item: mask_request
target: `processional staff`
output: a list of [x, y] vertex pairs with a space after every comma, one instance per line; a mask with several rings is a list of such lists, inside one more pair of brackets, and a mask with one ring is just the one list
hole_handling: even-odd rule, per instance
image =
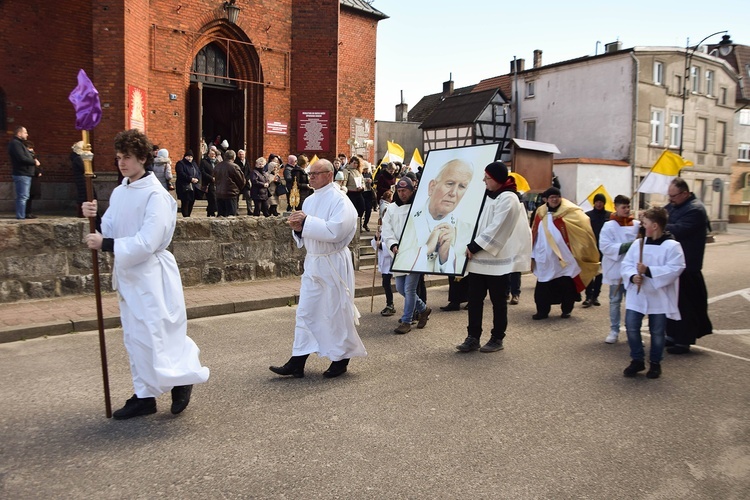
[[[90, 203], [94, 200], [93, 183], [94, 174], [92, 165], [93, 155], [91, 149], [89, 132], [100, 123], [102, 115], [102, 111], [98, 92], [82, 68], [77, 75], [78, 86], [68, 96], [75, 109], [76, 115], [76, 122], [75, 127], [82, 132], [83, 150], [82, 156], [86, 185], [87, 199]], [[103, 320], [102, 304], [98, 254], [97, 250], [91, 249], [92, 263], [95, 292], [100, 351], [105, 401], [105, 411], [107, 419], [112, 417], [106, 349]], [[96, 232], [96, 217], [90, 217], [89, 222], [90, 233]]]

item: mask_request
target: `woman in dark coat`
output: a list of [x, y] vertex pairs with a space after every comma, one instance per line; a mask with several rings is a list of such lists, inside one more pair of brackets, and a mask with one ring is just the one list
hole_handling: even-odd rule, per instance
[[254, 210], [253, 215], [257, 217], [262, 212], [265, 217], [269, 217], [269, 192], [268, 190], [269, 182], [264, 171], [266, 160], [263, 156], [256, 160], [255, 165], [250, 174], [251, 195], [254, 205]]
[[216, 216], [217, 210], [217, 206], [216, 191], [214, 179], [214, 168], [216, 164], [216, 152], [214, 149], [210, 149], [206, 157], [202, 159], [200, 167], [201, 175], [201, 189], [205, 194], [207, 202], [207, 216], [209, 217]]

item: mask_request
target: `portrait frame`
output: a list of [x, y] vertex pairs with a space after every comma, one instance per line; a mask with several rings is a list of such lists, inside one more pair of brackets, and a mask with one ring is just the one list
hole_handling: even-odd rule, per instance
[[[489, 143], [428, 151], [423, 173], [399, 239], [399, 246], [392, 265], [392, 271], [397, 272], [445, 275], [464, 275], [467, 261], [465, 254], [466, 246], [474, 237], [486, 190], [483, 180], [485, 167], [499, 157], [501, 143]], [[452, 230], [453, 241], [448, 259], [442, 264], [437, 250], [430, 251], [425, 244], [438, 226]], [[441, 203], [438, 199], [439, 186], [457, 186], [465, 181], [469, 168], [472, 174], [461, 197], [451, 195]], [[445, 179], [444, 169], [450, 169], [452, 179]], [[451, 210], [450, 198], [458, 198]], [[430, 190], [436, 198], [431, 200]]]

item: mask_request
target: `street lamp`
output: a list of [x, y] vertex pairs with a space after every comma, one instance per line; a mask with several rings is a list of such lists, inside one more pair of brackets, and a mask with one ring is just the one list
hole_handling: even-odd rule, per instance
[[728, 34], [728, 30], [724, 30], [710, 34], [704, 38], [696, 45], [691, 50], [690, 46], [689, 37], [686, 43], [685, 66], [685, 72], [683, 80], [682, 103], [682, 109], [680, 129], [680, 138], [679, 153], [681, 157], [683, 153], [683, 140], [685, 124], [685, 109], [687, 97], [687, 88], [690, 75], [691, 63], [694, 54], [703, 42], [712, 37], [720, 34], [724, 34], [719, 44], [719, 53], [723, 56], [727, 56], [731, 52], [733, 43]]
[[227, 20], [230, 22], [228, 23], [236, 24], [238, 17], [239, 13], [241, 9], [235, 5], [236, 0], [229, 0], [224, 2], [223, 7], [225, 11]]

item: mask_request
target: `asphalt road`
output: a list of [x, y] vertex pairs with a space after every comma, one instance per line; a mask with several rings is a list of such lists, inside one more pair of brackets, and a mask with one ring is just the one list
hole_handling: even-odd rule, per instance
[[[294, 308], [282, 308], [190, 321], [189, 333], [202, 349], [202, 360], [212, 371], [209, 383], [195, 388], [189, 409], [176, 418], [169, 413], [170, 395], [160, 397], [158, 414], [126, 421], [105, 419], [96, 333], [75, 334], [0, 345], [0, 498], [444, 498], [745, 499], [750, 497], [750, 328], [748, 321], [750, 243], [708, 247], [705, 273], [711, 299], [710, 312], [717, 333], [699, 341], [700, 349], [686, 356], [666, 355], [660, 380], [626, 379], [620, 374], [629, 361], [627, 343], [603, 344], [609, 326], [606, 293], [602, 307], [576, 308], [570, 320], [531, 321], [533, 278], [524, 278], [521, 305], [510, 307], [510, 324], [504, 352], [459, 354], [453, 347], [465, 337], [466, 312], [434, 312], [426, 328], [401, 336], [391, 334], [397, 318], [381, 319], [382, 296], [376, 298], [375, 313], [369, 313], [370, 299], [357, 299], [362, 316], [361, 335], [370, 356], [351, 361], [350, 372], [333, 381], [321, 377], [329, 361], [311, 356], [304, 379], [280, 379], [268, 371], [268, 365], [285, 362], [291, 350]], [[128, 366], [118, 329], [107, 332], [113, 405], [117, 409], [131, 394]], [[447, 286], [429, 290], [429, 303], [434, 307], [447, 303]]]

